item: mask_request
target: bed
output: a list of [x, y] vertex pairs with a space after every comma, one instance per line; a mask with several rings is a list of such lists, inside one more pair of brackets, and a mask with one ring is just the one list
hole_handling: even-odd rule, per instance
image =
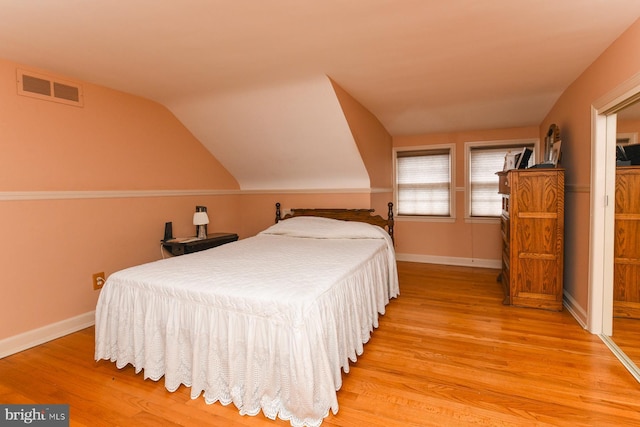
[[388, 219], [375, 215], [372, 210], [322, 209], [294, 209], [282, 219], [279, 204], [276, 209], [276, 223], [255, 236], [200, 252], [161, 260], [121, 270], [110, 275], [101, 292], [96, 309], [95, 360], [112, 360], [119, 369], [130, 364], [147, 378], [157, 381], [164, 377], [165, 388], [172, 392], [182, 385], [190, 387], [193, 400], [203, 394], [206, 403], [234, 404], [242, 415], [257, 415], [261, 410], [268, 418], [289, 420], [292, 426], [319, 426], [330, 411], [338, 413], [337, 391], [342, 385], [342, 371], [349, 373], [349, 361], [356, 362], [390, 299], [398, 296], [399, 289], [393, 244], [393, 216], [390, 202]]

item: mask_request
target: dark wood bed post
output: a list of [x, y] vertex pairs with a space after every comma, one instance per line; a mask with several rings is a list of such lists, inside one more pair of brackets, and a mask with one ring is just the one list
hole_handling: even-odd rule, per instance
[[278, 201], [276, 204], [276, 212], [275, 223], [277, 223], [280, 221], [281, 217], [281, 211], [280, 209], [281, 205]]
[[394, 220], [393, 207], [393, 203], [389, 201], [388, 206], [388, 229], [389, 227], [388, 233], [395, 245], [394, 232]]

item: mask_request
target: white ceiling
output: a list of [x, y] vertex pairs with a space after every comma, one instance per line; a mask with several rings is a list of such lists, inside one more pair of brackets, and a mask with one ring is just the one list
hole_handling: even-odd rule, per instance
[[[55, 0], [0, 0], [0, 57], [155, 100], [167, 106], [237, 178], [243, 188], [331, 187], [326, 170], [347, 180], [340, 185], [356, 188], [366, 187], [367, 176], [327, 78], [331, 78], [373, 113], [392, 135], [538, 125], [565, 88], [640, 16], [640, 0], [253, 0]], [[330, 157], [315, 148], [319, 141], [326, 151], [338, 150]]]

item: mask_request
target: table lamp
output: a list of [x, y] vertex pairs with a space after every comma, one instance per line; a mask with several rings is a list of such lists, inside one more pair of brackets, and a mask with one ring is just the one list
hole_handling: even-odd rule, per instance
[[209, 219], [206, 211], [195, 211], [193, 218], [193, 224], [196, 225], [197, 237], [199, 239], [206, 239], [207, 237], [206, 227], [205, 226], [209, 223]]

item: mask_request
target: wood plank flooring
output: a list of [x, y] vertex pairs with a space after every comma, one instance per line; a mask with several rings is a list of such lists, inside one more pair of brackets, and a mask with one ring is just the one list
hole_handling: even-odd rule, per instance
[[620, 318], [613, 318], [613, 339], [617, 346], [624, 351], [628, 358], [636, 364], [636, 366], [640, 367], [640, 319]]
[[[339, 412], [326, 418], [322, 426], [640, 426], [640, 386], [597, 337], [583, 330], [567, 311], [557, 312], [503, 306], [500, 284], [495, 281], [497, 270], [399, 262], [401, 296], [390, 303], [363, 355], [351, 367], [338, 394]], [[94, 329], [90, 328], [0, 360], [0, 403], [70, 403], [71, 426], [288, 426], [289, 422], [268, 420], [261, 414], [255, 417], [240, 416], [234, 406], [207, 405], [202, 397], [191, 401], [188, 388], [182, 387], [172, 394], [166, 391], [162, 382], [146, 380], [131, 367], [118, 370], [113, 363], [93, 360]]]

